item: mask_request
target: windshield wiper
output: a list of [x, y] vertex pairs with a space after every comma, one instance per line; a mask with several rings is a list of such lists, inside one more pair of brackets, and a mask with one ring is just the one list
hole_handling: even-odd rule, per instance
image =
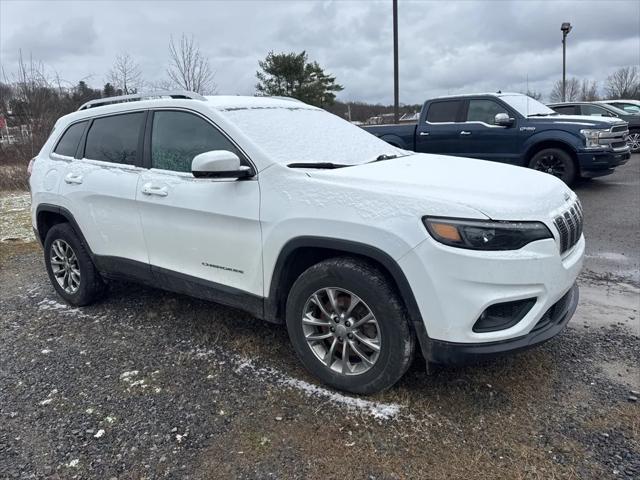
[[386, 154], [382, 154], [378, 156], [374, 159], [366, 163], [373, 163], [381, 161], [393, 159], [403, 157], [409, 155], [400, 155], [392, 154], [390, 155]]
[[531, 114], [527, 116], [529, 117], [542, 117], [558, 115], [557, 111], [552, 113], [541, 113]]
[[286, 166], [293, 168], [306, 168], [327, 169], [334, 169], [347, 167], [352, 165], [339, 164], [328, 162], [310, 162], [306, 163], [300, 162], [302, 163], [291, 163]]

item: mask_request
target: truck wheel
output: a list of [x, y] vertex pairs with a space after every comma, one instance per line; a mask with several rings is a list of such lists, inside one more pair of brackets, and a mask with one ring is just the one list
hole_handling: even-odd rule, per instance
[[529, 164], [529, 167], [555, 176], [559, 178], [568, 185], [572, 184], [576, 177], [576, 167], [570, 155], [561, 149], [553, 148], [548, 148], [540, 151], [534, 155]]
[[640, 130], [634, 130], [629, 133], [627, 140], [627, 142], [630, 148], [631, 153], [636, 153], [640, 152]]
[[53, 226], [47, 233], [44, 244], [44, 253], [46, 269], [52, 284], [58, 294], [68, 303], [75, 306], [84, 306], [91, 303], [101, 296], [105, 288], [104, 283], [82, 243], [73, 229], [68, 223], [62, 223]]
[[415, 346], [415, 339], [408, 322], [401, 302], [383, 274], [374, 266], [366, 262], [350, 258], [333, 258], [310, 267], [298, 278], [292, 287], [287, 300], [286, 317], [287, 329], [294, 348], [303, 365], [313, 374], [329, 385], [342, 390], [363, 394], [369, 394], [389, 388], [401, 378], [411, 364]]

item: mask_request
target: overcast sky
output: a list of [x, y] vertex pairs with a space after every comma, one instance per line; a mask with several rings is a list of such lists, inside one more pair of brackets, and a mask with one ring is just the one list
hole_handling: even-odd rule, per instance
[[[0, 0], [0, 48], [2, 68], [10, 76], [14, 70], [19, 49], [44, 63], [48, 69], [72, 84], [83, 78], [93, 87], [101, 87], [117, 53], [128, 52], [141, 66], [145, 79], [155, 82], [165, 77], [169, 36], [193, 35], [213, 65], [219, 94], [254, 94], [258, 62], [271, 50], [278, 52], [307, 50], [310, 59], [316, 60], [346, 88], [337, 98], [389, 104], [393, 102], [393, 78], [391, 1], [163, 1], [147, 2], [103, 1], [47, 2]], [[451, 93], [498, 90], [525, 91], [527, 86], [547, 96], [562, 70], [560, 23], [570, 21], [574, 27], [568, 38], [568, 76], [597, 80], [601, 87], [608, 74], [622, 66], [640, 64], [640, 0], [526, 1], [399, 1], [400, 97], [401, 103], [418, 103], [431, 96]]]

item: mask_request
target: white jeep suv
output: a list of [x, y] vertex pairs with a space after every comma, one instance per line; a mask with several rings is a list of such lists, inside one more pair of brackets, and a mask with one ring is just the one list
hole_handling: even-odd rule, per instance
[[189, 92], [161, 92], [91, 101], [60, 120], [31, 166], [32, 213], [34, 229], [43, 246], [47, 272], [57, 293], [71, 305], [85, 306], [101, 295], [107, 279], [127, 279], [237, 307], [267, 321], [286, 324], [295, 351], [306, 368], [329, 385], [352, 392], [371, 393], [392, 386], [408, 369], [417, 345], [429, 363], [459, 363], [532, 346], [553, 337], [563, 329], [575, 311], [579, 295], [575, 282], [583, 261], [582, 211], [576, 195], [556, 177], [528, 169], [477, 160], [414, 153], [395, 148], [361, 129], [325, 111], [291, 99], [230, 96], [203, 97]]

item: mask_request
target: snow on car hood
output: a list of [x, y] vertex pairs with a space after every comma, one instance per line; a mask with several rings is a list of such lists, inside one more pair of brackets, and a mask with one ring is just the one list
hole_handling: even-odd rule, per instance
[[[332, 170], [308, 170], [308, 174], [314, 177], [330, 177], [333, 182], [342, 181], [357, 185], [374, 193], [388, 194], [399, 193], [421, 199], [431, 199], [471, 207], [494, 220], [548, 220], [551, 214], [575, 198], [575, 194], [560, 180], [548, 174], [521, 167], [474, 159], [426, 154], [414, 154], [408, 156], [356, 166]], [[426, 216], [434, 212], [423, 212]]]

